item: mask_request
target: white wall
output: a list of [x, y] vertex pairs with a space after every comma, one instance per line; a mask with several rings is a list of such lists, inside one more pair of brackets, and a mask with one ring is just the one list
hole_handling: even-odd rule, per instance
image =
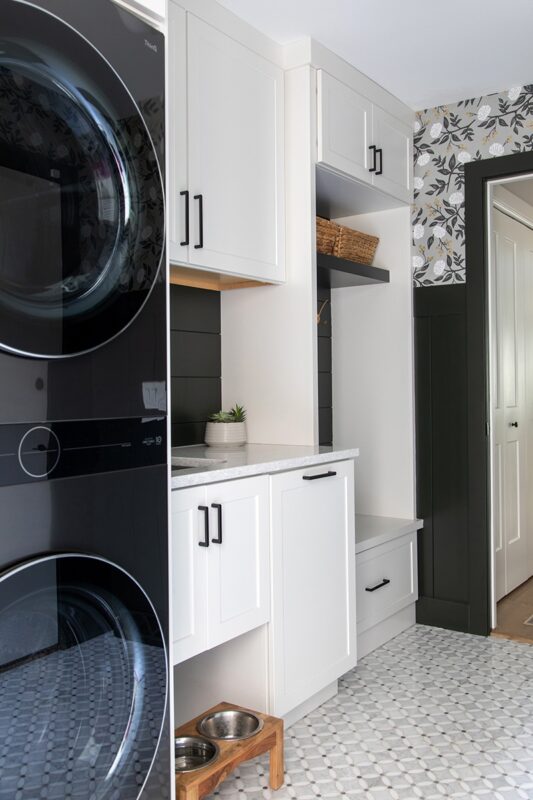
[[285, 285], [222, 292], [221, 304], [222, 360], [222, 404], [225, 409], [236, 402], [245, 406], [248, 413], [248, 438], [250, 442], [283, 444], [312, 445], [318, 440], [316, 407], [317, 401], [316, 287], [315, 274], [316, 266], [314, 212], [315, 178], [313, 161], [314, 131], [311, 121], [314, 117], [314, 74], [310, 67], [302, 67], [285, 73], [286, 200], [286, 266], [287, 280]]
[[333, 424], [334, 446], [344, 447], [355, 446], [360, 448], [360, 456], [356, 464], [356, 513], [408, 518], [415, 517], [412, 280], [410, 265], [410, 209], [406, 207], [336, 220], [342, 224], [381, 237], [374, 264], [390, 269], [390, 284], [345, 288], [332, 291]]
[[221, 702], [228, 702], [266, 713], [269, 712], [267, 656], [267, 627], [263, 626], [186, 661], [174, 667], [174, 709], [175, 725], [179, 726]]

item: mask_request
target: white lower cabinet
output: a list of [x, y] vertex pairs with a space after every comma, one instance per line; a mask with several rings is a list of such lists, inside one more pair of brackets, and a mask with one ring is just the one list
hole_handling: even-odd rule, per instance
[[344, 461], [307, 469], [272, 475], [271, 481], [272, 615], [270, 630], [270, 712], [282, 717], [327, 687], [356, 665], [355, 590], [355, 552], [354, 479], [353, 461]]
[[417, 534], [416, 529], [408, 533], [393, 538], [385, 543], [372, 547], [365, 543], [365, 549], [356, 553], [356, 573], [357, 595], [356, 603], [357, 617], [358, 655], [362, 657], [415, 623], [415, 604], [418, 597], [417, 566]]
[[416, 532], [407, 535], [357, 554], [357, 623], [358, 633], [362, 633], [378, 623], [416, 601], [417, 596], [416, 549]]
[[269, 477], [261, 476], [201, 487], [183, 489], [172, 492], [173, 632], [174, 664], [181, 662], [268, 622], [270, 617], [269, 496]]

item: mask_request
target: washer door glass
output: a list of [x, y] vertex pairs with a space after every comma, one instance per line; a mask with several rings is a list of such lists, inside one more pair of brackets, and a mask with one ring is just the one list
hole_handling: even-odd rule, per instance
[[[138, 107], [115, 72], [93, 46], [72, 29], [48, 13], [24, 3], [9, 2], [0, 27], [0, 346], [11, 352], [47, 357], [67, 356], [94, 349], [123, 331], [141, 309], [156, 279], [164, 249], [164, 205], [161, 175], [154, 147]], [[156, 104], [162, 112], [161, 98], [147, 98], [147, 104]]]
[[164, 722], [168, 682], [166, 652], [161, 629], [152, 605], [137, 583], [118, 567], [97, 558], [67, 555], [32, 561], [0, 577], [0, 797], [32, 800], [38, 797], [137, 800], [155, 757]]

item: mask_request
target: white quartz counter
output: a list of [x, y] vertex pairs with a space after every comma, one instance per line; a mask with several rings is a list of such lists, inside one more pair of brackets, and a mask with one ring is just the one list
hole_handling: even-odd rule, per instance
[[423, 527], [423, 521], [419, 519], [409, 519], [361, 515], [356, 514], [356, 553], [360, 553], [371, 548], [420, 529]]
[[175, 489], [212, 483], [244, 477], [267, 474], [305, 467], [310, 467], [342, 460], [356, 458], [359, 454], [359, 449], [334, 450], [330, 447], [254, 444], [250, 444], [231, 452], [206, 447], [202, 445], [172, 448], [172, 457], [218, 459], [220, 463], [192, 468], [172, 469], [171, 488]]

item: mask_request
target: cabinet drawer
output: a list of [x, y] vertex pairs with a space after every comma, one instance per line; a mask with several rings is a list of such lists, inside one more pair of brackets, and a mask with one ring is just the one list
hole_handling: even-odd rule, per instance
[[416, 545], [416, 533], [410, 533], [399, 538], [358, 554], [356, 560], [357, 629], [359, 634], [417, 600]]

